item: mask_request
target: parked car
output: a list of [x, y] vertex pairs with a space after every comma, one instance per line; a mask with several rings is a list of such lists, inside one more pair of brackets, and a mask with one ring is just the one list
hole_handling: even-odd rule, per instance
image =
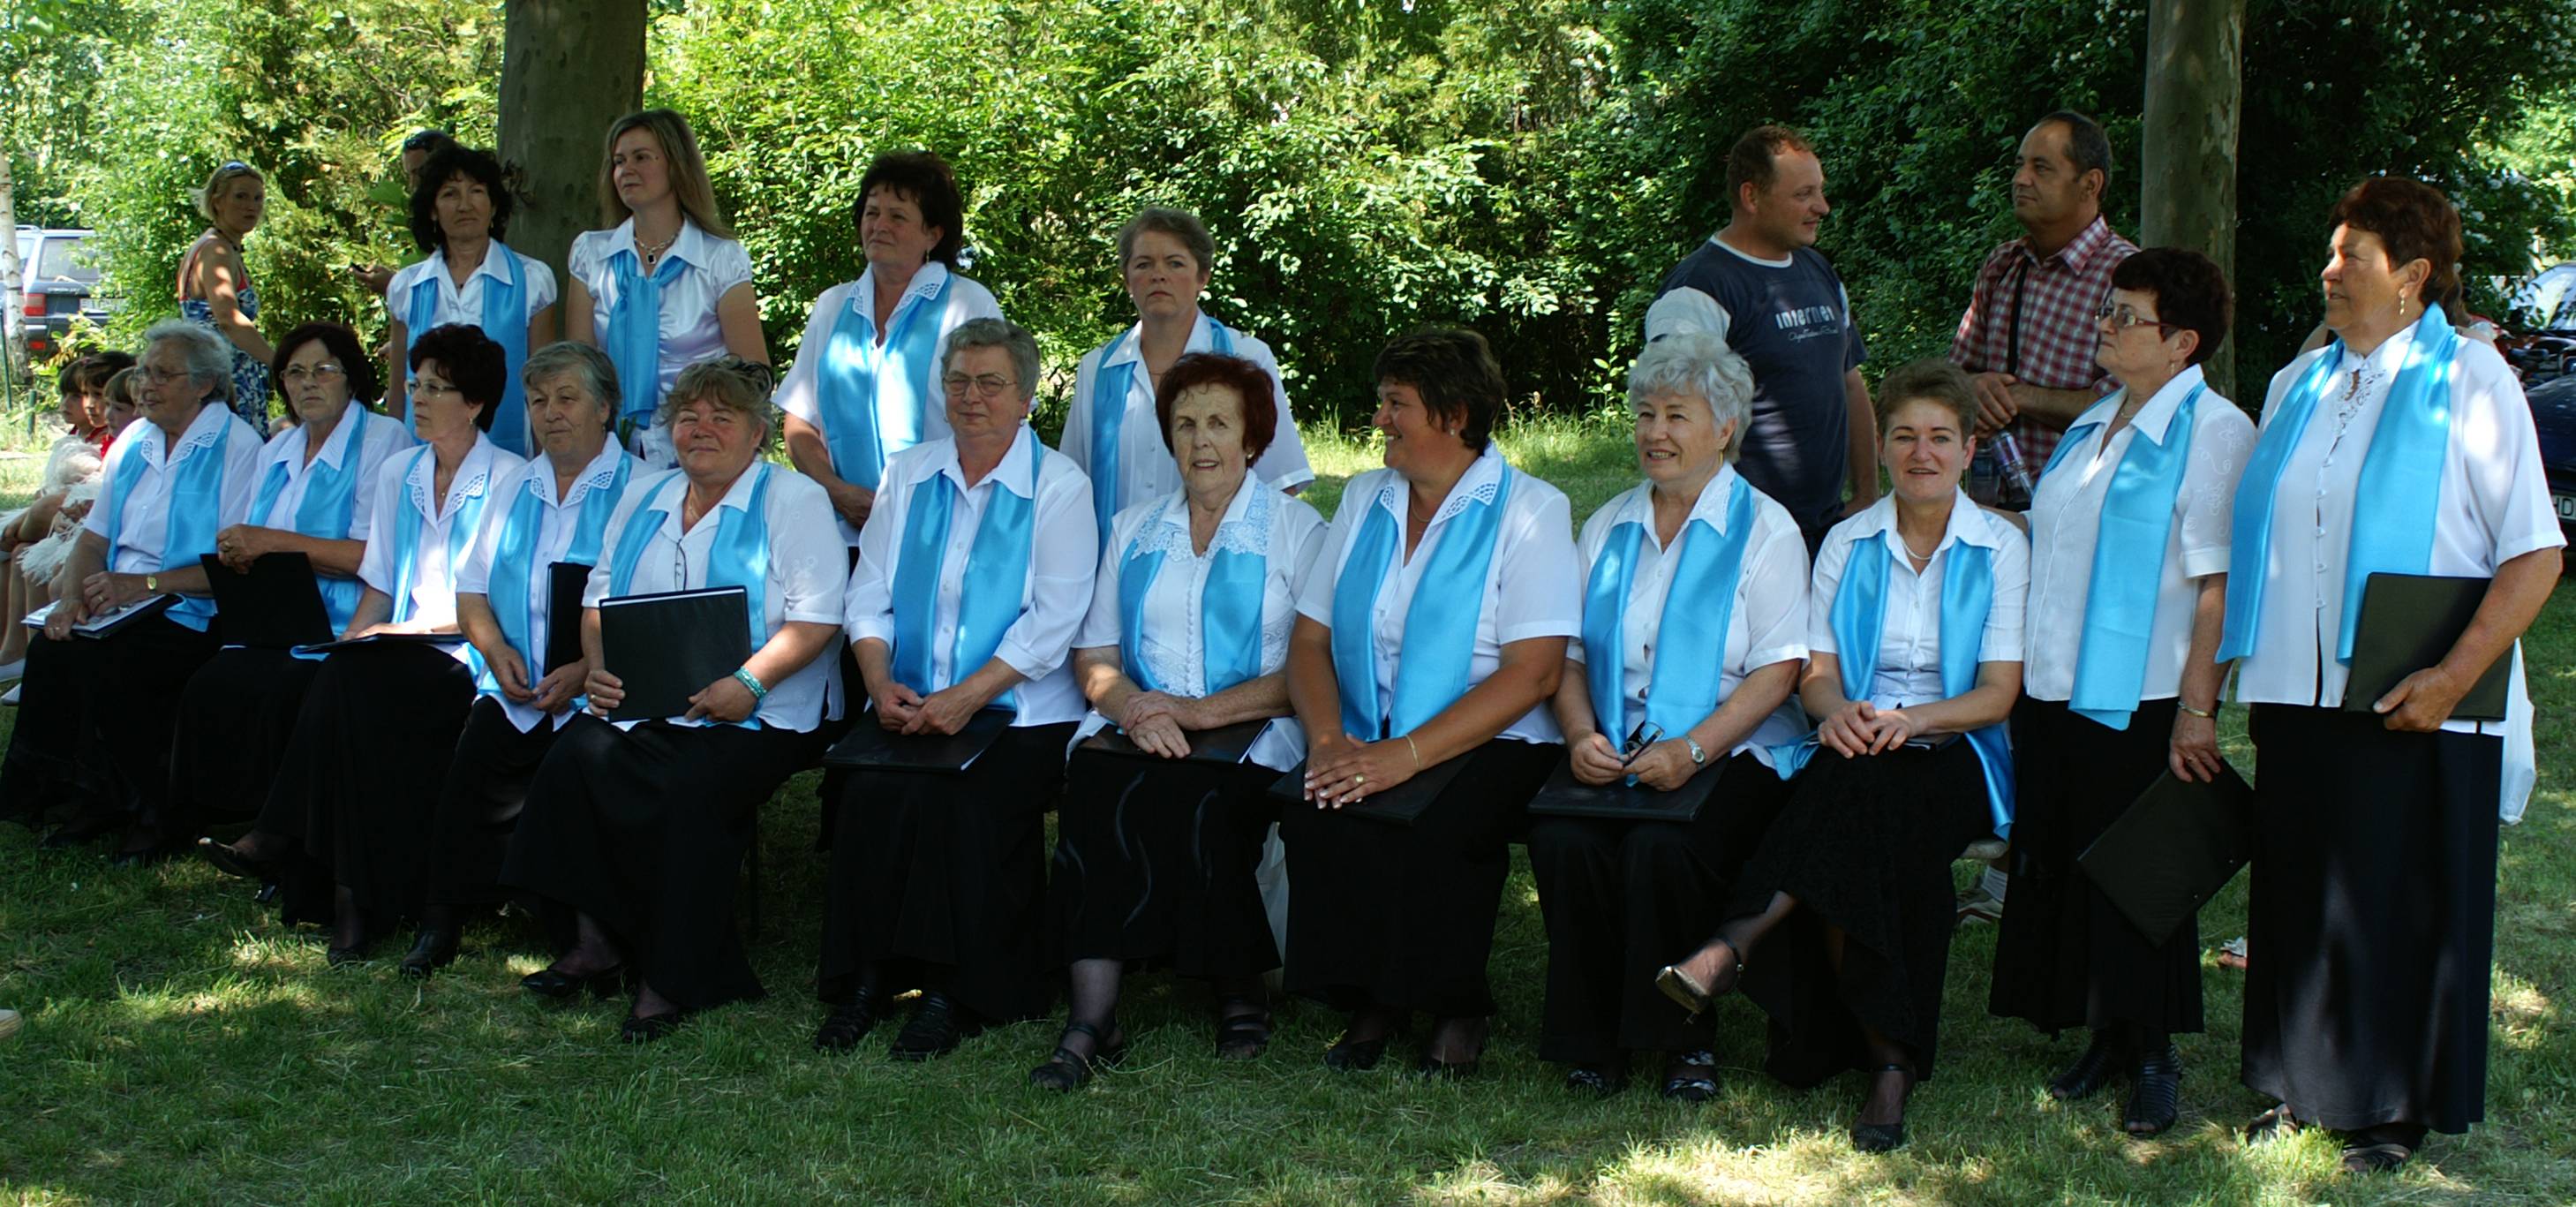
[[33, 362], [50, 358], [60, 350], [59, 343], [78, 317], [103, 327], [115, 306], [111, 300], [94, 296], [101, 274], [82, 252], [91, 231], [74, 229], [48, 229], [20, 226], [16, 232], [24, 295], [22, 322], [28, 353]]
[[2564, 374], [2527, 390], [2550, 491], [2563, 530], [2576, 542], [2576, 374]]
[[2576, 263], [2562, 263], [2540, 272], [2510, 298], [2511, 311], [2519, 321], [2517, 330], [2498, 342], [2500, 348], [2528, 388], [2576, 372]]

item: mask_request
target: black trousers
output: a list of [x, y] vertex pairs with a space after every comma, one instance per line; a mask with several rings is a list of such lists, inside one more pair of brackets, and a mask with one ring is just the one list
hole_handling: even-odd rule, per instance
[[220, 650], [187, 681], [173, 738], [168, 806], [159, 829], [165, 842], [191, 842], [215, 819], [235, 820], [255, 816], [266, 802], [300, 716], [302, 702], [323, 662], [297, 658], [285, 651], [237, 647]]
[[2250, 730], [2260, 752], [2248, 942], [2254, 952], [2243, 996], [2243, 1084], [2288, 1104], [2299, 1119], [2346, 1131], [2399, 1121], [2455, 1134], [2484, 1119], [2502, 738], [2468, 734], [2389, 732], [2376, 714], [2283, 705], [2256, 705]]
[[478, 694], [469, 709], [439, 792], [432, 820], [427, 903], [448, 906], [496, 904], [508, 898], [499, 876], [534, 779], [558, 732], [552, 718], [542, 719], [525, 733], [518, 729], [498, 698]]
[[1548, 935], [1547, 991], [1538, 1053], [1544, 1060], [1583, 1065], [1612, 1064], [1631, 1051], [1681, 1052], [1709, 1048], [1714, 1038], [1709, 1015], [1692, 1022], [1653, 986], [1655, 971], [1703, 944], [1723, 918], [1726, 889], [1788, 795], [1786, 785], [1771, 768], [1744, 752], [1698, 773], [1722, 777], [1697, 818], [1682, 823], [1532, 815], [1527, 842]]
[[0, 771], [0, 815], [35, 814], [57, 806], [112, 813], [130, 825], [157, 826], [166, 811], [172, 766], [172, 739], [184, 686], [220, 647], [214, 635], [187, 628], [162, 615], [139, 620], [106, 639], [71, 638], [57, 643], [38, 633], [31, 638], [17, 724]]

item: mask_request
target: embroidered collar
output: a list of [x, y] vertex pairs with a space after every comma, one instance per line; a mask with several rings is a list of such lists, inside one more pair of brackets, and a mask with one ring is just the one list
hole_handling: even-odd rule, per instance
[[183, 460], [194, 451], [221, 442], [233, 417], [230, 407], [209, 398], [175, 441], [169, 440], [165, 432], [145, 419], [136, 420], [140, 450], [147, 464], [169, 466]]
[[[915, 273], [896, 304], [895, 313], [899, 313], [915, 300], [925, 300], [935, 294], [951, 276], [950, 271], [944, 263], [930, 259]], [[851, 310], [873, 319], [874, 269], [870, 266], [853, 284], [848, 301]]]
[[625, 456], [624, 451], [614, 439], [604, 441], [602, 450], [590, 460], [559, 502], [552, 497], [553, 463], [543, 452], [526, 462], [528, 468], [524, 480], [526, 492], [536, 496], [548, 506], [557, 509], [570, 509], [578, 506], [590, 491], [604, 488], [613, 482], [618, 466]]
[[[1279, 493], [1250, 472], [1246, 473], [1211, 539], [1205, 557], [1223, 551], [1266, 556]], [[1201, 556], [1193, 547], [1186, 489], [1167, 495], [1135, 540], [1139, 555], [1158, 551], [1192, 560]]]
[[441, 523], [455, 514], [464, 501], [482, 495], [491, 478], [492, 454], [496, 447], [479, 431], [474, 444], [461, 461], [451, 482], [444, 508], [433, 506], [431, 492], [434, 487], [436, 456], [435, 450], [424, 445], [425, 452], [416, 459], [407, 477], [408, 494], [413, 505], [426, 517]]
[[[1721, 536], [1726, 535], [1731, 485], [1737, 474], [1732, 465], [1721, 465], [1720, 469], [1701, 489], [1683, 523], [1685, 529], [1693, 520], [1703, 520]], [[1653, 508], [1654, 486], [1648, 481], [1631, 490], [1619, 516], [1619, 522], [1636, 522], [1644, 526], [1648, 540], [1654, 541]]]
[[[1425, 536], [1475, 502], [1492, 502], [1498, 495], [1505, 464], [1497, 446], [1490, 443], [1453, 486], [1425, 529]], [[1409, 519], [1406, 511], [1409, 486], [1401, 473], [1390, 470], [1377, 495], [1377, 505], [1387, 508], [1400, 522]]]

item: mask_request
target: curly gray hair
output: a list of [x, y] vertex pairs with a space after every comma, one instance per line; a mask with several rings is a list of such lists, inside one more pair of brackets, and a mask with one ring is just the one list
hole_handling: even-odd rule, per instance
[[722, 354], [686, 366], [656, 410], [653, 426], [668, 429], [683, 406], [702, 399], [747, 415], [760, 425], [760, 442], [764, 447], [777, 430], [775, 411], [770, 400], [774, 379], [769, 366], [734, 355]]
[[979, 318], [960, 325], [952, 334], [940, 361], [943, 378], [955, 357], [962, 350], [984, 347], [1001, 347], [1009, 354], [1018, 380], [1017, 397], [1024, 404], [1033, 397], [1040, 371], [1040, 354], [1036, 338], [1028, 329], [1003, 318]]
[[1722, 456], [1731, 465], [1739, 456], [1748, 424], [1754, 385], [1747, 363], [1716, 336], [1696, 331], [1667, 336], [1649, 344], [1630, 371], [1627, 394], [1632, 407], [1662, 394], [1695, 397], [1709, 406], [1714, 425], [1734, 424]]
[[231, 346], [211, 328], [182, 318], [167, 318], [154, 323], [142, 335], [141, 346], [147, 356], [154, 347], [164, 342], [173, 342], [179, 345], [188, 373], [196, 380], [213, 384], [210, 399], [229, 403], [235, 394], [232, 370], [233, 352]]
[[620, 403], [621, 386], [613, 363], [606, 353], [591, 345], [574, 341], [559, 341], [530, 353], [521, 371], [522, 386], [532, 394], [540, 383], [558, 376], [571, 376], [600, 404], [606, 414], [604, 424], [613, 427]]

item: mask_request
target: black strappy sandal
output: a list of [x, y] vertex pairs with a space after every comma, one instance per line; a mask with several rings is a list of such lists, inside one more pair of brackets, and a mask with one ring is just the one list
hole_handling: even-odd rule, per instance
[[1087, 1023], [1072, 1021], [1065, 1026], [1063, 1035], [1079, 1032], [1092, 1038], [1094, 1051], [1087, 1057], [1072, 1051], [1060, 1042], [1047, 1062], [1030, 1071], [1028, 1079], [1032, 1086], [1057, 1092], [1070, 1092], [1089, 1083], [1097, 1070], [1115, 1067], [1126, 1055], [1128, 1045], [1124, 1037], [1116, 1045], [1109, 1045], [1099, 1030]]
[[1677, 1054], [1668, 1070], [1660, 1091], [1662, 1098], [1696, 1104], [1709, 1101], [1717, 1096], [1719, 1087], [1715, 1075], [1716, 1059], [1712, 1051], [1698, 1050]]
[[1245, 1061], [1258, 1059], [1272, 1038], [1272, 1023], [1267, 1005], [1258, 999], [1246, 997], [1228, 997], [1220, 1000], [1218, 1007], [1219, 1016], [1215, 1036], [1216, 1055], [1220, 1060]]
[[2174, 1125], [2179, 1115], [2179, 1085], [2182, 1069], [2177, 1046], [2168, 1043], [2162, 1053], [2141, 1059], [2134, 1070], [2132, 1093], [2125, 1111], [2124, 1128], [2132, 1136], [2150, 1136], [2162, 1133]]
[[[1850, 1137], [1855, 1150], [1866, 1153], [1886, 1153], [1901, 1147], [1906, 1143], [1906, 1129], [1901, 1113], [1898, 1121], [1890, 1124], [1872, 1124], [1855, 1121], [1850, 1129]], [[1870, 1072], [1873, 1077], [1892, 1072], [1905, 1074], [1906, 1091], [1909, 1096], [1914, 1084], [1914, 1073], [1909, 1065], [1897, 1063], [1882, 1064]]]

